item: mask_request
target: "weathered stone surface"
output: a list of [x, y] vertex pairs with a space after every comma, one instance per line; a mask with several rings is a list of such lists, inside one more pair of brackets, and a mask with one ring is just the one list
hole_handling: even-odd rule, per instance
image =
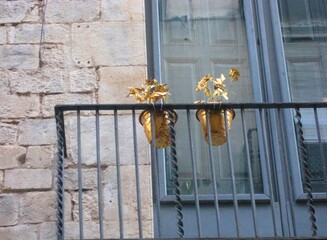
[[9, 194], [1, 194], [0, 197], [0, 225], [1, 227], [6, 226], [12, 226], [17, 224], [18, 218], [18, 211], [19, 211], [18, 207], [19, 207], [17, 198], [13, 195]]
[[59, 95], [47, 95], [43, 97], [42, 114], [42, 115], [48, 117], [50, 116], [54, 116], [54, 106], [58, 104], [90, 104], [93, 102], [92, 99], [92, 95], [90, 94], [61, 94]]
[[[119, 222], [115, 221], [103, 221], [103, 233], [105, 239], [119, 239], [120, 237], [119, 226]], [[84, 239], [99, 239], [99, 224], [94, 221], [84, 221]], [[139, 239], [138, 225], [138, 221], [124, 221], [124, 237], [126, 238]], [[80, 239], [79, 232], [79, 222], [65, 222], [65, 239]], [[143, 237], [148, 238], [153, 238], [153, 223], [150, 219], [142, 222]]]
[[[97, 222], [91, 221], [85, 221], [84, 223], [83, 221], [84, 230], [83, 234], [85, 239], [99, 239], [99, 225]], [[80, 239], [79, 232], [79, 225], [78, 221], [76, 222], [66, 222], [65, 225], [65, 239], [69, 240], [72, 239]], [[117, 229], [114, 231], [117, 232]]]
[[30, 119], [22, 121], [19, 125], [19, 134], [18, 141], [19, 145], [48, 145], [55, 144], [56, 142], [56, 124], [54, 119]]
[[[137, 221], [138, 217], [137, 208], [136, 183], [135, 170], [135, 166], [128, 165], [120, 167], [121, 177], [121, 189], [123, 213], [123, 219], [127, 221]], [[105, 220], [112, 221], [119, 221], [118, 208], [118, 200], [117, 195], [118, 193], [116, 167], [110, 165], [104, 172], [105, 185], [103, 191]], [[152, 214], [153, 209], [152, 205], [151, 184], [151, 169], [150, 165], [140, 165], [139, 168], [140, 177], [139, 181], [140, 185], [141, 203], [142, 216], [142, 220], [149, 220], [153, 219]]]
[[39, 101], [39, 97], [37, 96], [28, 96], [6, 95], [0, 95], [1, 108], [0, 109], [0, 118], [12, 118], [31, 117], [35, 117], [39, 115], [40, 107]]
[[41, 50], [42, 61], [44, 65], [44, 66], [48, 66], [54, 68], [62, 68], [63, 71], [64, 69], [65, 77], [67, 74], [67, 84], [68, 82], [68, 78], [69, 76], [67, 68], [68, 67], [73, 64], [71, 58], [71, 48], [65, 45], [51, 44], [45, 44]]
[[42, 223], [40, 226], [40, 239], [43, 240], [57, 240], [56, 232], [57, 230], [56, 222], [48, 222], [46, 223]]
[[86, 1], [74, 0], [53, 0], [49, 2], [47, 8], [46, 21], [49, 22], [70, 23], [73, 22], [84, 22], [93, 21], [99, 19], [100, 13], [100, 0], [90, 0]]
[[[83, 189], [89, 190], [92, 189], [96, 189], [97, 187], [97, 170], [96, 168], [93, 168], [89, 169], [82, 169], [82, 183]], [[66, 170], [65, 171], [65, 188], [69, 190], [78, 190], [78, 170], [76, 169], [68, 169]]]
[[[83, 192], [82, 198], [83, 214], [83, 219], [86, 221], [94, 221], [99, 219], [98, 202], [98, 192], [96, 191], [86, 191], [88, 192]], [[74, 192], [72, 197], [73, 207], [72, 211], [73, 213], [73, 220], [78, 221], [79, 217], [79, 203], [78, 192]]]
[[9, 74], [9, 71], [5, 69], [0, 69], [0, 95], [10, 94], [9, 93], [9, 82], [8, 78]]
[[17, 134], [17, 126], [12, 124], [8, 124], [2, 123], [0, 121], [0, 144], [11, 144], [15, 143]]
[[82, 68], [71, 72], [70, 75], [70, 88], [71, 92], [89, 92], [93, 91], [97, 88], [96, 84], [97, 76], [95, 70], [95, 69], [86, 68]]
[[136, 102], [134, 98], [126, 98], [126, 94], [127, 91], [123, 91], [122, 86], [127, 87], [137, 87], [143, 84], [146, 77], [146, 66], [121, 66], [119, 67], [103, 67], [98, 70], [100, 78], [99, 85], [99, 103], [132, 103]]
[[33, 0], [20, 0], [18, 1], [0, 1], [0, 24], [3, 23], [17, 23], [21, 22], [25, 20], [34, 21], [32, 20], [37, 21], [40, 17], [36, 16], [37, 12], [37, 9], [34, 4], [37, 3]]
[[54, 146], [31, 146], [27, 148], [26, 162], [26, 166], [29, 168], [49, 168], [53, 165], [54, 159], [54, 155], [55, 149], [54, 151]]
[[6, 169], [15, 168], [20, 166], [25, 162], [26, 150], [24, 147], [5, 145], [7, 146], [0, 146], [0, 169]]
[[3, 188], [4, 184], [4, 171], [0, 171], [0, 193], [2, 188]]
[[84, 66], [103, 65], [113, 66], [130, 65], [145, 65], [146, 59], [145, 61], [144, 22], [108, 22], [106, 23], [78, 24], [73, 24], [72, 33], [72, 54], [74, 62], [80, 67]]
[[7, 37], [7, 29], [4, 27], [0, 27], [0, 44], [5, 44], [7, 40], [6, 41]]
[[103, 20], [110, 21], [125, 21], [144, 20], [144, 1], [140, 0], [113, 0], [109, 1], [105, 0], [102, 0], [101, 9], [101, 17]]
[[[116, 159], [115, 135], [114, 124], [114, 116], [100, 116], [100, 132], [99, 136], [101, 160], [102, 164], [107, 165], [116, 165]], [[133, 131], [132, 116], [128, 115], [119, 115], [118, 118], [119, 152], [120, 164], [134, 164], [134, 152], [133, 148], [134, 144], [133, 139]], [[90, 165], [95, 165], [97, 161], [96, 156], [96, 138], [95, 117], [81, 117], [81, 135], [83, 136], [81, 139], [81, 152], [83, 164]], [[137, 130], [138, 156], [139, 163], [149, 163], [148, 152], [149, 149], [145, 137], [142, 126], [140, 124], [136, 124]], [[70, 151], [73, 161], [77, 163], [77, 140], [76, 119], [71, 120], [69, 129], [70, 131]]]
[[[56, 192], [51, 191], [49, 192], [31, 192], [26, 194], [21, 200], [21, 212], [20, 221], [23, 223], [39, 223], [44, 222], [55, 221], [56, 217], [57, 197]], [[71, 211], [71, 199], [70, 195], [65, 193], [65, 218], [67, 222], [71, 219], [70, 215]]]
[[[23, 24], [16, 27], [12, 27], [9, 32], [9, 43], [39, 43], [40, 41], [41, 28], [42, 28], [41, 24]], [[49, 24], [44, 26], [44, 33], [45, 31], [43, 43], [67, 43], [70, 39], [70, 27], [66, 25], [60, 24]]]
[[14, 71], [9, 74], [9, 78], [11, 90], [14, 93], [18, 93], [22, 94], [29, 93], [63, 93], [63, 84], [65, 72], [60, 68], [48, 67], [47, 66], [42, 68], [35, 71]]
[[0, 232], [1, 240], [37, 240], [37, 226], [35, 225], [17, 225], [19, 226], [12, 227], [0, 228]]
[[0, 59], [6, 59], [6, 61], [0, 61], [0, 68], [13, 69], [37, 69], [39, 65], [38, 53], [38, 49], [39, 49], [37, 45], [0, 45]]
[[7, 170], [5, 171], [5, 175], [4, 188], [7, 189], [21, 190], [36, 189], [50, 189], [52, 186], [52, 174], [51, 170], [45, 169], [16, 169], [14, 170]]

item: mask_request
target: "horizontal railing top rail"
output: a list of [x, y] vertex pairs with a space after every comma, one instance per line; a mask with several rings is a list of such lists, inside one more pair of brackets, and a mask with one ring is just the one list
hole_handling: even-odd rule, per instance
[[64, 111], [87, 110], [129, 110], [136, 109], [134, 110], [151, 109], [188, 109], [215, 109], [220, 108], [224, 109], [228, 108], [243, 109], [266, 108], [264, 109], [285, 108], [327, 108], [327, 102], [286, 102], [284, 103], [221, 103], [223, 104], [215, 103], [210, 103], [192, 104], [194, 103], [186, 104], [124, 104], [79, 104], [55, 105], [55, 111]]

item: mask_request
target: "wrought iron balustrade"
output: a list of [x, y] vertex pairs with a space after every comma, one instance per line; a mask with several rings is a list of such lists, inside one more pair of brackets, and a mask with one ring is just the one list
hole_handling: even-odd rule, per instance
[[[59, 105], [55, 107], [55, 112], [57, 131], [57, 182], [56, 187], [58, 200], [57, 231], [57, 239], [123, 239], [204, 238], [257, 238], [261, 237], [278, 238], [309, 237], [322, 238], [327, 237], [326, 223], [327, 219], [327, 174], [326, 170], [327, 136], [327, 103], [249, 103], [245, 104], [170, 104], [158, 105], [136, 104], [91, 105]], [[202, 138], [195, 115], [197, 109], [226, 109], [233, 108], [237, 113], [231, 130], [226, 132], [227, 141], [222, 147], [211, 146], [210, 130], [208, 144]], [[138, 122], [138, 116], [142, 110], [155, 110], [175, 110], [180, 117], [175, 125], [170, 123], [170, 146], [164, 149], [155, 148], [155, 139], [150, 145], [146, 141], [142, 127]]]

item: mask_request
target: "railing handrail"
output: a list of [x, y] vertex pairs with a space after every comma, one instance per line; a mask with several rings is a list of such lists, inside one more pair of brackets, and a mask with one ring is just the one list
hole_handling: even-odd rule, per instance
[[276, 109], [297, 108], [327, 108], [327, 102], [280, 102], [278, 103], [221, 103], [223, 104], [215, 103], [206, 103], [196, 104], [192, 103], [184, 104], [173, 104], [169, 103], [161, 104], [144, 104], [140, 103], [134, 104], [70, 104], [64, 105], [60, 104], [55, 106], [55, 111], [64, 111], [87, 110], [130, 110], [159, 109], [185, 109], [183, 110], [192, 109], [200, 109], [198, 108], [207, 109], [216, 109], [220, 108], [224, 109], [228, 108], [243, 109], [258, 109], [262, 108], [269, 109], [278, 108]]

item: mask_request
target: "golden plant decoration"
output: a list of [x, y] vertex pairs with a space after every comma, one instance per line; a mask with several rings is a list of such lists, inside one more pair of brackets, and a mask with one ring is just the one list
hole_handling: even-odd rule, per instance
[[[222, 73], [220, 77], [220, 78], [213, 79], [212, 75], [208, 74], [207, 74], [197, 83], [196, 87], [196, 91], [198, 92], [202, 90], [203, 91], [205, 95], [209, 97], [207, 102], [210, 103], [220, 103], [224, 100], [228, 100], [228, 95], [230, 91], [230, 90], [227, 89], [225, 82], [226, 78]], [[233, 82], [238, 81], [240, 74], [239, 70], [235, 68], [231, 68], [229, 72], [229, 76], [232, 83], [233, 85]], [[199, 100], [194, 103], [205, 103], [205, 101], [201, 100]], [[211, 83], [211, 86], [209, 86], [209, 83]]]
[[126, 97], [135, 97], [135, 98], [137, 102], [145, 102], [152, 103], [152, 104], [162, 99], [163, 102], [166, 102], [167, 98], [167, 94], [168, 96], [170, 94], [168, 89], [167, 84], [159, 84], [156, 79], [145, 79], [145, 84], [140, 87], [142, 88], [136, 88], [130, 87], [129, 89], [129, 93]]

